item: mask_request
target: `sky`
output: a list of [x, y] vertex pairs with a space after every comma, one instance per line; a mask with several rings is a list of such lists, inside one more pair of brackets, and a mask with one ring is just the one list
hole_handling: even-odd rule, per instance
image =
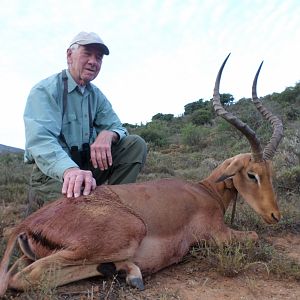
[[232, 53], [222, 76], [220, 92], [232, 94], [236, 100], [250, 97], [252, 81], [260, 62], [264, 59], [264, 65], [258, 83], [258, 95], [262, 96], [276, 92], [281, 92], [287, 87], [294, 86], [300, 79], [300, 0], [133, 0], [63, 0], [0, 0], [0, 65], [1, 75], [0, 144], [16, 147], [24, 149], [25, 143], [23, 117], [23, 112], [30, 89], [39, 81], [66, 68], [66, 51], [73, 37], [80, 31], [96, 32], [110, 49], [110, 55], [104, 58], [100, 73], [93, 83], [97, 85], [110, 101], [122, 122], [141, 125], [151, 121], [152, 116], [158, 113], [180, 115], [184, 114], [184, 105], [201, 99], [211, 100], [215, 79], [219, 68], [228, 53]]

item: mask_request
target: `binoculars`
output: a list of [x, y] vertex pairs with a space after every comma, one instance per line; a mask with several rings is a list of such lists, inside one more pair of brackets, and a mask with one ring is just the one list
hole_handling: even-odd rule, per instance
[[90, 146], [88, 143], [84, 143], [83, 145], [82, 143], [82, 149], [83, 150], [79, 151], [78, 146], [72, 146], [70, 150], [71, 158], [79, 167], [79, 168], [83, 170], [87, 170], [89, 169], [90, 159]]

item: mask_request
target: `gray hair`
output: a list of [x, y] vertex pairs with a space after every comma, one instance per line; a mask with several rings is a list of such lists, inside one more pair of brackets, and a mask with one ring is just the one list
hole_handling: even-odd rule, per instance
[[[72, 52], [69, 54], [71, 54], [79, 49], [80, 45], [76, 43], [72, 44], [68, 49], [67, 52], [71, 51], [69, 52]], [[67, 64], [70, 69], [70, 64], [67, 60]]]
[[76, 43], [73, 44], [68, 48], [72, 51], [74, 51], [78, 49], [80, 45]]

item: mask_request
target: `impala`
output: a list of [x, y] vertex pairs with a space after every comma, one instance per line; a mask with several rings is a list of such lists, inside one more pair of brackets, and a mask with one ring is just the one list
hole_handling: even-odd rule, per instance
[[[222, 72], [229, 55], [218, 72], [214, 90], [213, 105], [216, 113], [242, 132], [251, 145], [251, 153], [240, 154], [226, 160], [202, 181], [193, 183], [178, 179], [164, 179], [147, 182], [119, 185], [101, 185], [90, 195], [70, 199], [63, 197], [43, 207], [22, 221], [11, 234], [0, 267], [0, 295], [4, 295], [8, 288], [23, 290], [38, 283], [47, 270], [54, 266], [58, 268], [57, 276], [50, 282], [48, 286], [58, 286], [86, 278], [99, 275], [105, 276], [115, 272], [122, 271], [126, 273], [126, 283], [143, 291], [144, 287], [142, 274], [154, 273], [163, 268], [178, 262], [187, 254], [191, 246], [202, 240], [213, 241], [219, 244], [229, 242], [234, 239], [238, 240], [259, 238], [255, 232], [244, 232], [231, 229], [224, 222], [224, 214], [231, 201], [235, 200], [239, 193], [252, 208], [269, 224], [277, 223], [281, 218], [272, 184], [272, 159], [283, 135], [282, 122], [262, 105], [256, 94], [256, 86], [261, 64], [253, 82], [252, 94], [253, 102], [264, 118], [272, 124], [273, 134], [267, 146], [263, 149], [254, 131], [247, 125], [223, 108], [220, 102], [219, 86]], [[17, 242], [24, 254], [9, 268], [9, 263], [12, 252]]]

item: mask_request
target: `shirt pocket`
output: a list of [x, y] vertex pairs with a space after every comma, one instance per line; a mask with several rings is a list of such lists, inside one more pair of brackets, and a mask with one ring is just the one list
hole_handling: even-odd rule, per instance
[[63, 126], [62, 131], [63, 135], [64, 135], [69, 147], [82, 145], [82, 143], [81, 139], [82, 131], [80, 124], [80, 119], [79, 121], [75, 113], [69, 113], [65, 115], [63, 122]]
[[77, 120], [76, 114], [74, 113], [69, 113], [65, 114], [63, 121], [64, 126], [66, 124], [68, 124]]

